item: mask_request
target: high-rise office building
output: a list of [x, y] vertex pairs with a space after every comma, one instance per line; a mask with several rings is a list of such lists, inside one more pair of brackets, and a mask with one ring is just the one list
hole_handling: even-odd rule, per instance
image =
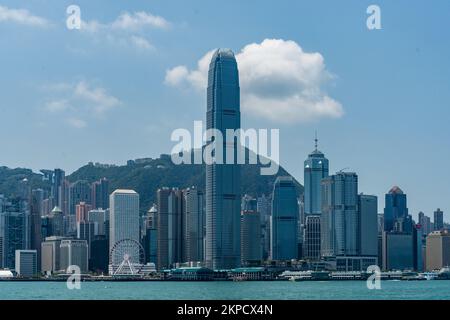
[[393, 186], [385, 197], [384, 222], [384, 230], [382, 238], [383, 266], [385, 270], [422, 270], [422, 253], [421, 238], [422, 231], [420, 226], [415, 225], [410, 214], [408, 214], [407, 201], [407, 195], [397, 186]]
[[383, 260], [382, 264], [383, 270], [414, 270], [414, 243], [413, 234], [411, 233], [387, 232], [383, 232], [382, 248], [383, 252], [382, 256]]
[[98, 274], [108, 272], [109, 254], [109, 245], [107, 237], [104, 235], [96, 235], [92, 241], [89, 250], [91, 256], [89, 260], [89, 270]]
[[79, 202], [81, 203], [76, 204], [76, 222], [78, 223], [83, 222], [88, 220], [88, 212], [93, 209], [91, 205], [84, 202]]
[[93, 222], [95, 225], [95, 235], [102, 235], [106, 236], [109, 231], [110, 230], [106, 228], [106, 223], [109, 219], [109, 209], [97, 209], [93, 210], [88, 211], [88, 221]]
[[84, 202], [90, 205], [92, 202], [92, 195], [91, 186], [86, 180], [80, 180], [70, 185], [69, 190], [69, 215], [76, 215], [76, 207], [79, 203]]
[[[139, 194], [132, 190], [116, 189], [110, 196], [110, 208], [109, 231], [110, 252], [114, 247], [115, 253], [111, 258], [110, 265], [114, 268], [122, 263], [125, 254], [131, 263], [138, 264], [140, 263], [140, 251], [139, 244], [140, 238], [139, 220], [140, 222], [139, 211]], [[137, 246], [133, 245], [134, 242]]]
[[64, 239], [66, 240], [61, 240], [60, 247], [60, 265], [61, 271], [66, 271], [69, 266], [78, 266], [82, 274], [88, 272], [88, 260], [89, 262], [88, 253], [88, 245], [86, 240]]
[[48, 226], [46, 236], [64, 236], [66, 235], [64, 222], [64, 215], [60, 208], [59, 207], [55, 207], [47, 218], [48, 218]]
[[157, 227], [158, 223], [158, 210], [156, 204], [153, 204], [151, 208], [148, 211], [146, 216], [144, 220], [143, 227], [142, 241], [143, 245], [145, 251], [146, 263], [154, 263], [156, 267], [158, 265], [157, 261], [158, 253], [158, 231]]
[[46, 237], [45, 240], [41, 244], [41, 272], [44, 274], [52, 274], [61, 270], [60, 249], [61, 240], [68, 239], [64, 237], [52, 236], [50, 237]]
[[257, 240], [261, 239], [261, 226], [260, 215], [257, 209], [257, 200], [245, 194], [242, 201], [241, 224], [241, 264], [244, 266], [258, 266], [261, 264], [262, 256], [262, 251], [261, 242]]
[[358, 197], [358, 223], [359, 227], [358, 234], [358, 242], [359, 250], [358, 254], [362, 256], [369, 256], [378, 257], [378, 200], [376, 196], [372, 195], [368, 195], [360, 194]]
[[0, 268], [4, 268], [15, 269], [15, 251], [29, 249], [30, 243], [30, 234], [29, 211], [28, 202], [20, 198], [15, 198], [11, 199], [2, 199], [2, 208], [0, 208], [0, 240], [2, 243]]
[[304, 233], [303, 252], [303, 257], [305, 260], [316, 261], [320, 260], [321, 254], [321, 235], [320, 215], [312, 215], [312, 214], [305, 217]]
[[30, 206], [30, 229], [31, 233], [30, 240], [30, 249], [36, 250], [37, 256], [37, 268], [40, 272], [40, 260], [41, 262], [40, 256], [41, 252], [42, 232], [42, 204], [44, 197], [44, 191], [41, 189], [32, 190]]
[[37, 276], [38, 272], [37, 263], [37, 250], [15, 250], [15, 270], [20, 277], [33, 277]]
[[77, 239], [84, 240], [86, 240], [88, 247], [88, 254], [89, 260], [91, 257], [91, 252], [90, 250], [93, 239], [94, 241], [95, 233], [95, 223], [90, 221], [85, 221], [77, 222]]
[[426, 271], [438, 270], [444, 267], [450, 266], [450, 233], [447, 229], [439, 231], [435, 231], [429, 234], [426, 239]]
[[204, 249], [205, 227], [204, 195], [202, 191], [194, 187], [184, 190], [185, 203], [183, 223], [184, 221], [185, 238], [183, 239], [184, 247], [184, 262], [199, 262], [204, 261]]
[[64, 208], [65, 196], [65, 184], [64, 186], [65, 178], [65, 173], [63, 170], [59, 169], [55, 169], [53, 172], [52, 181], [51, 193], [53, 200], [54, 198], [55, 204], [53, 205], [60, 207], [60, 208]]
[[261, 236], [262, 258], [264, 260], [268, 260], [270, 252], [270, 232], [271, 234], [270, 228], [271, 206], [271, 201], [269, 197], [266, 197], [263, 193], [263, 195], [257, 198], [257, 211], [259, 212], [261, 221]]
[[422, 232], [425, 237], [430, 233], [433, 231], [432, 224], [430, 217], [426, 216], [425, 213], [421, 212], [419, 212], [418, 217], [418, 221], [419, 223], [422, 227]]
[[443, 229], [444, 227], [443, 212], [442, 210], [438, 208], [435, 212], [434, 210], [434, 229], [435, 231], [439, 231]]
[[271, 231], [271, 260], [289, 260], [298, 258], [298, 249], [297, 245], [298, 235], [298, 203], [296, 186], [292, 177], [287, 176], [285, 177], [277, 177], [277, 178], [274, 184], [272, 200]]
[[[214, 147], [221, 148], [224, 159], [223, 163], [206, 164], [206, 266], [215, 269], [228, 269], [237, 267], [240, 263], [240, 168], [237, 162], [238, 141], [229, 142]], [[207, 96], [207, 129], [218, 129], [226, 138], [226, 128], [235, 130], [240, 128], [240, 93], [237, 63], [232, 51], [228, 49], [218, 49], [213, 55], [209, 66]], [[224, 164], [227, 153], [234, 153], [234, 164]], [[207, 142], [206, 148], [210, 148], [214, 141]]]
[[393, 186], [390, 190], [385, 196], [384, 223], [384, 231], [389, 232], [391, 231], [412, 233], [412, 220], [408, 213], [407, 203], [407, 199], [406, 194], [397, 186]]
[[321, 253], [323, 257], [342, 256], [355, 256], [359, 254], [358, 249], [359, 232], [358, 227], [358, 177], [355, 173], [343, 172], [339, 172], [334, 175], [328, 177], [322, 180], [322, 200], [321, 227]]
[[317, 215], [321, 213], [321, 183], [322, 179], [328, 177], [329, 173], [329, 162], [323, 153], [318, 150], [317, 145], [317, 136], [315, 142], [315, 150], [307, 156], [309, 157], [304, 162], [304, 212], [305, 216], [312, 214]]
[[157, 218], [158, 239], [157, 243], [158, 257], [158, 268], [159, 270], [171, 267], [176, 263], [183, 262], [183, 252], [182, 248], [183, 242], [183, 225], [184, 197], [182, 191], [177, 189], [164, 188], [157, 190], [158, 220]]
[[423, 235], [422, 226], [419, 224], [414, 224], [413, 227], [413, 264], [414, 270], [421, 272], [424, 270], [424, 254]]
[[109, 181], [105, 178], [103, 178], [98, 181], [94, 182], [92, 185], [92, 207], [95, 209], [108, 209], [109, 207]]

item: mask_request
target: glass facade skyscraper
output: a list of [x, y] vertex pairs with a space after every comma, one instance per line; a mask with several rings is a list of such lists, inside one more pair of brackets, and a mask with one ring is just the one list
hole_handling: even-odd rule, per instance
[[443, 211], [442, 210], [438, 208], [435, 212], [434, 210], [434, 229], [435, 231], [439, 231], [443, 229], [444, 227], [443, 215]]
[[407, 223], [411, 220], [408, 215], [407, 200], [406, 194], [397, 186], [393, 186], [390, 190], [385, 196], [384, 223], [384, 231], [389, 232], [393, 231], [402, 232], [412, 232], [412, 220], [410, 227]]
[[304, 162], [304, 212], [305, 216], [313, 214], [316, 215], [321, 213], [321, 180], [329, 176], [329, 162], [327, 158], [325, 158], [324, 154], [317, 149], [317, 137], [316, 140], [316, 146], [314, 151], [308, 155], [308, 158]]
[[[215, 269], [228, 269], [238, 267], [240, 262], [240, 168], [235, 160], [234, 164], [225, 164], [215, 163], [206, 165], [206, 266]], [[240, 93], [237, 63], [232, 51], [228, 49], [218, 49], [213, 55], [209, 68], [207, 95], [207, 129], [218, 129], [226, 138], [226, 129], [240, 129]], [[224, 157], [229, 152], [233, 152], [236, 160], [238, 147], [236, 139], [233, 143], [215, 147], [222, 148]], [[215, 142], [211, 141], [208, 145]]]
[[292, 177], [286, 176], [288, 177], [278, 177], [275, 182], [274, 186], [272, 206], [271, 227], [271, 260], [289, 260], [298, 258], [298, 246], [297, 242], [298, 238], [298, 219], [299, 213], [296, 187]]
[[322, 180], [322, 204], [321, 227], [321, 250], [322, 256], [351, 256], [358, 255], [358, 177], [356, 173], [342, 172], [336, 174]]

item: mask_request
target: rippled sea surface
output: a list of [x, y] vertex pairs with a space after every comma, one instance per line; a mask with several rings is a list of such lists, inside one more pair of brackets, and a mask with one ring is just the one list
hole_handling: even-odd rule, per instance
[[82, 282], [80, 290], [69, 290], [64, 282], [0, 282], [0, 299], [54, 299], [58, 300], [73, 299], [85, 299], [89, 300], [98, 299], [147, 299], [151, 300], [162, 299], [174, 300], [179, 299], [197, 300], [218, 299], [277, 299], [288, 300], [293, 299], [297, 300], [316, 299], [379, 299], [417, 299], [424, 300], [445, 299], [450, 300], [450, 281], [381, 281], [381, 290], [368, 290], [365, 281], [335, 281], [293, 282], [287, 281], [253, 282], [249, 281], [239, 282]]

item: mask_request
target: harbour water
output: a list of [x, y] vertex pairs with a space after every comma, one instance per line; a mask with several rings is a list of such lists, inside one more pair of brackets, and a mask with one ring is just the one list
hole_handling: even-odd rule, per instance
[[354, 300], [392, 300], [396, 299], [405, 300], [450, 300], [450, 281], [441, 280], [421, 281], [395, 281], [387, 280], [381, 282], [381, 290], [368, 290], [365, 281], [306, 281], [302, 282], [282, 281], [251, 281], [233, 282], [229, 281], [211, 282], [171, 282], [165, 281], [137, 282], [82, 282], [80, 289], [69, 290], [64, 282], [40, 282], [36, 281], [28, 282], [0, 281], [0, 300], [46, 299], [57, 300], [93, 300], [97, 299], [132, 300], [144, 299], [151, 300], [208, 300], [212, 299], [235, 300], [257, 299], [267, 300], [303, 300], [316, 299], [333, 300], [337, 299]]

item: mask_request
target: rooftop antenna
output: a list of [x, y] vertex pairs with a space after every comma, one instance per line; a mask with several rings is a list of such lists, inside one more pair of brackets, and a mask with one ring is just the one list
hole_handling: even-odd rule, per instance
[[338, 171], [341, 173], [346, 170], [350, 169], [350, 167], [346, 167], [340, 170]]
[[318, 149], [318, 142], [317, 133], [317, 129], [315, 132], [315, 141], [314, 139], [315, 143], [315, 151], [319, 150]]

